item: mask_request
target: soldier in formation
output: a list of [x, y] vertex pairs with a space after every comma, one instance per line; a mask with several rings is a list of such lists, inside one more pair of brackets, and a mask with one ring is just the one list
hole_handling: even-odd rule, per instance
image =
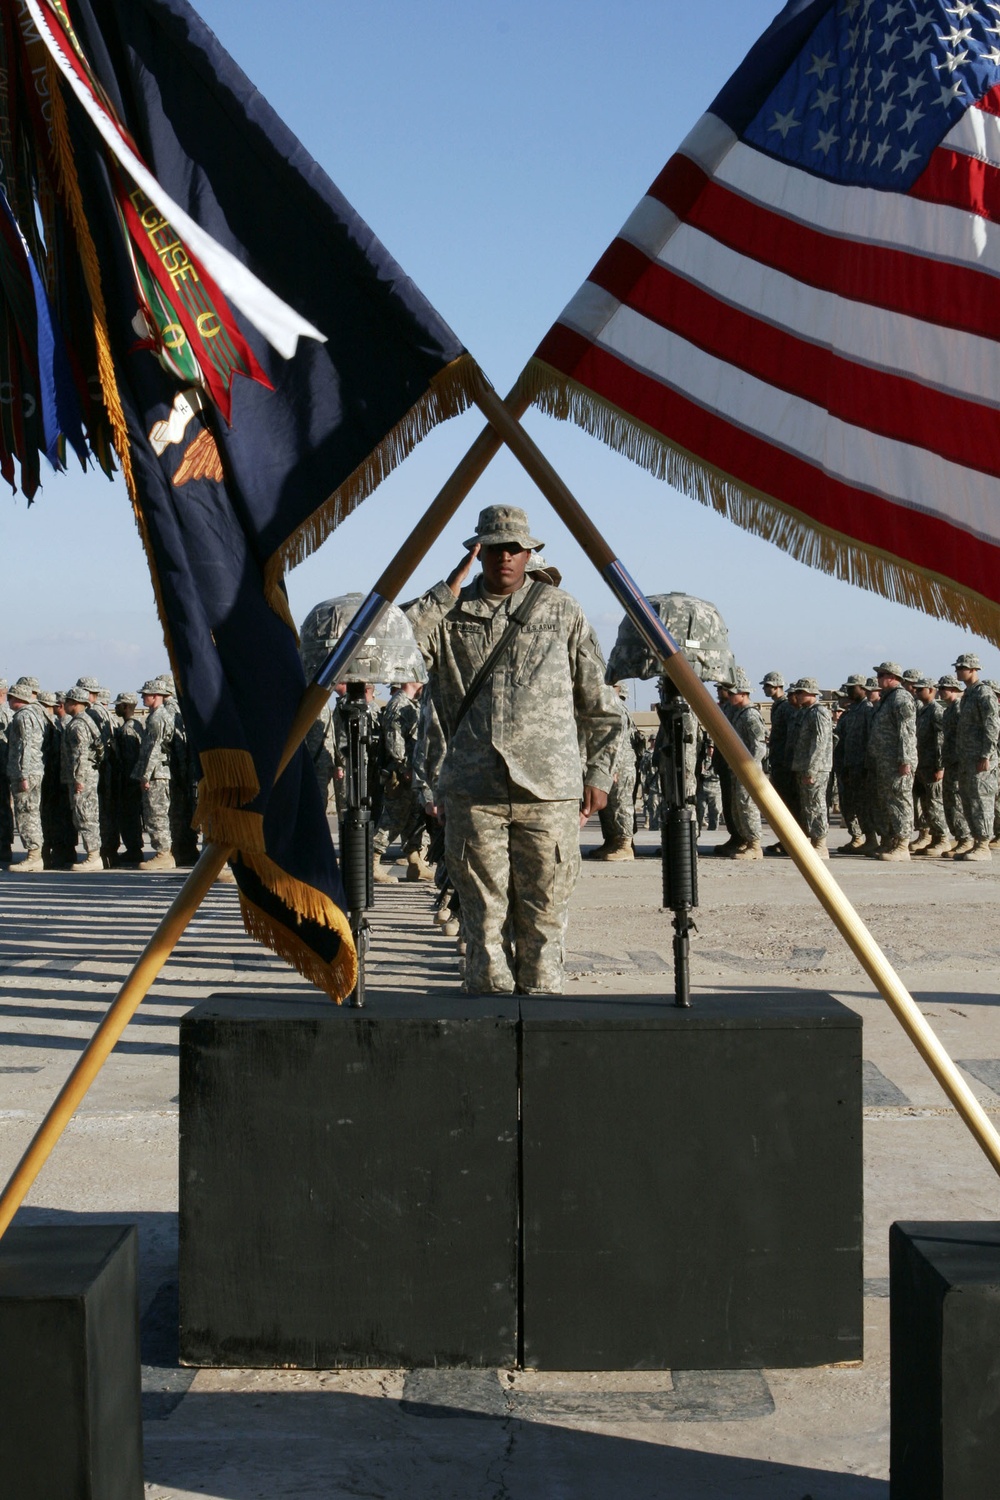
[[[729, 840], [716, 851], [724, 856], [738, 860], [758, 860], [762, 858], [760, 813], [755, 803], [738, 778], [730, 776], [730, 812], [727, 824], [731, 831]], [[765, 728], [759, 712], [751, 703], [751, 683], [745, 671], [737, 666], [726, 683], [720, 684], [728, 693], [726, 712], [732, 726], [754, 759], [759, 763], [763, 761], [765, 750]]]
[[391, 842], [399, 837], [408, 880], [433, 880], [435, 873], [425, 858], [429, 837], [424, 809], [414, 782], [414, 756], [418, 738], [422, 685], [414, 680], [393, 684], [389, 702], [380, 714], [378, 752], [375, 763], [382, 792], [382, 808], [374, 839], [374, 875], [376, 880], [394, 882], [394, 878], [382, 864]]
[[146, 862], [145, 869], [175, 869], [176, 863], [172, 850], [172, 835], [170, 815], [170, 789], [171, 783], [170, 750], [173, 728], [173, 714], [165, 707], [166, 685], [161, 679], [153, 678], [144, 683], [141, 692], [147, 715], [144, 735], [134, 773], [141, 789], [143, 822], [154, 852], [152, 858]]
[[75, 684], [65, 695], [66, 724], [62, 733], [61, 750], [61, 779], [66, 786], [74, 828], [83, 844], [84, 860], [73, 865], [74, 872], [83, 872], [103, 869], [98, 791], [103, 752], [100, 730], [88, 711], [91, 696], [86, 688]]
[[43, 838], [41, 814], [41, 801], [46, 752], [51, 744], [52, 727], [44, 708], [37, 700], [38, 681], [22, 677], [9, 688], [8, 699], [12, 717], [7, 727], [7, 777], [12, 795], [14, 822], [17, 834], [26, 852], [26, 858], [10, 868], [19, 873], [28, 873], [44, 869], [42, 853]]

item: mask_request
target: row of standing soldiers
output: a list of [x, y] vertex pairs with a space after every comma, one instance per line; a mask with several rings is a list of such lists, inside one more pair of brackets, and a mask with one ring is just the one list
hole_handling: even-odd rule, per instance
[[[146, 718], [138, 717], [139, 696], [130, 692], [119, 693], [112, 710], [110, 695], [94, 677], [83, 676], [65, 694], [43, 691], [35, 678], [24, 676], [9, 686], [0, 678], [0, 861], [19, 874], [55, 868], [87, 871], [142, 864], [144, 869], [168, 869], [197, 860], [197, 837], [192, 826], [199, 772], [169, 676], [147, 680], [141, 691]], [[22, 860], [12, 863], [15, 833], [26, 853]], [[154, 854], [143, 863], [143, 832], [148, 836]], [[84, 858], [77, 862], [77, 847], [82, 841]]]
[[[828, 858], [829, 788], [833, 777], [850, 839], [837, 853], [900, 861], [916, 855], [971, 861], [990, 861], [1000, 828], [997, 767], [1000, 736], [1000, 686], [980, 680], [981, 664], [975, 653], [960, 654], [954, 672], [936, 680], [887, 660], [877, 666], [874, 680], [853, 674], [840, 689], [836, 720], [822, 700], [815, 678], [798, 679], [785, 695], [782, 675], [769, 671], [761, 685], [772, 703], [769, 739], [759, 712], [750, 704], [750, 681], [739, 668], [718, 691], [723, 710], [756, 760], [767, 758], [770, 778], [821, 858]], [[716, 852], [739, 860], [786, 852], [777, 843], [762, 851], [760, 812], [721, 758], [716, 756], [729, 839]]]

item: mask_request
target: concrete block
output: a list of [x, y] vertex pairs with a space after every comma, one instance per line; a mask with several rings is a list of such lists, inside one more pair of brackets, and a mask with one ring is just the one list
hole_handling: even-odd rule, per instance
[[690, 1011], [650, 997], [522, 1000], [523, 1226], [523, 1352], [525, 1365], [546, 1369], [713, 1369], [809, 1366], [862, 1357], [862, 1281], [861, 1021], [855, 1013], [821, 993], [752, 993], [699, 997]]
[[1000, 1223], [960, 1222], [893, 1223], [890, 1233], [891, 1500], [994, 1500], [1000, 1490]]
[[215, 997], [190, 1012], [181, 1024], [180, 1157], [180, 1360], [192, 1365], [275, 1366], [503, 1365], [516, 1357], [518, 1102], [516, 1003], [429, 997], [427, 1001], [372, 999], [364, 1010], [337, 1007], [320, 998], [258, 1001]]
[[141, 1398], [137, 1279], [137, 1232], [134, 1226], [108, 1225], [18, 1227], [15, 1222], [0, 1242], [0, 1495], [5, 1500], [141, 1500], [143, 1493]]

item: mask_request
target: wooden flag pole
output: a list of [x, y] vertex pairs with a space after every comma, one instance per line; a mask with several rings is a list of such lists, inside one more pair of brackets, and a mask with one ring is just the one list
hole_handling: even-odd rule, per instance
[[484, 384], [476, 402], [610, 586], [684, 698], [771, 825], [816, 896], [907, 1033], [994, 1168], [1000, 1174], [1000, 1136], [867, 928], [737, 734], [596, 527], [525, 431], [492, 389]]
[[[206, 847], [141, 954], [32, 1139], [0, 1196], [0, 1239], [4, 1234], [33, 1182], [206, 895], [233, 851], [212, 843]], [[316, 680], [307, 687], [292, 725], [275, 779], [283, 773], [328, 698], [334, 684], [356, 647], [355, 620], [365, 618], [369, 629], [407, 581], [500, 448], [502, 441], [492, 424], [480, 434], [382, 574], [345, 633], [342, 651], [335, 648], [319, 671], [327, 685], [319, 686]], [[508, 399], [515, 424], [529, 403], [512, 392]]]

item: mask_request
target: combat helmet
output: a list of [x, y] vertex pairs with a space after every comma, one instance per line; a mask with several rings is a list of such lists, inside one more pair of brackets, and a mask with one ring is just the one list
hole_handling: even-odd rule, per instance
[[[647, 595], [648, 601], [677, 643], [690, 666], [702, 681], [722, 682], [728, 680], [736, 665], [726, 626], [718, 609], [710, 602], [679, 592]], [[613, 683], [629, 678], [649, 679], [663, 674], [663, 664], [652, 652], [627, 615], [619, 627], [617, 639], [608, 659], [606, 682]]]
[[[398, 606], [390, 604], [374, 629], [369, 632], [338, 679], [347, 682], [386, 683], [409, 681], [424, 683], [428, 680], [426, 666], [407, 617]], [[310, 611], [300, 630], [300, 653], [307, 678], [312, 679], [329, 652], [344, 633], [364, 599], [361, 593], [353, 593], [320, 602]]]

